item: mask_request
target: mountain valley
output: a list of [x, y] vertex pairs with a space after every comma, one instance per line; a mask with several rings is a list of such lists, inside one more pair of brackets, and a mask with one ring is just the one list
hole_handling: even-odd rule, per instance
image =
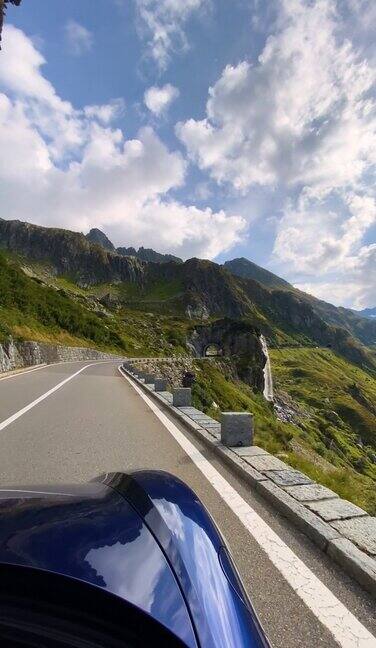
[[[204, 362], [193, 358], [197, 379], [194, 389], [195, 403], [214, 416], [223, 408], [254, 411], [256, 419], [256, 439], [266, 448], [368, 510], [375, 512], [376, 448], [376, 321], [316, 299], [246, 259], [236, 259], [221, 266], [210, 261], [192, 258], [186, 261], [150, 250], [115, 247], [101, 230], [92, 230], [88, 235], [16, 221], [0, 220], [0, 344], [10, 338], [94, 347], [130, 356], [190, 357], [199, 355], [193, 342], [199, 336], [208, 341], [216, 339], [225, 352], [223, 357]], [[264, 335], [269, 348], [275, 392], [274, 404], [263, 399], [262, 370], [265, 362], [260, 343], [260, 334]]]

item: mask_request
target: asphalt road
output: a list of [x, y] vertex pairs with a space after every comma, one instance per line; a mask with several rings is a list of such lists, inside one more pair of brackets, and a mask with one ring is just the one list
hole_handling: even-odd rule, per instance
[[[101, 363], [72, 363], [53, 365], [33, 371], [0, 379], [0, 487], [80, 482], [105, 472], [149, 468], [166, 470], [177, 475], [188, 483], [205, 503], [228, 542], [244, 582], [272, 643], [275, 648], [307, 648], [343, 646], [347, 648], [364, 646], [376, 648], [376, 618], [375, 605], [371, 598], [334, 564], [302, 534], [296, 530], [226, 467], [190, 434], [174, 421], [174, 425], [194, 444], [197, 454], [194, 461], [128, 381], [119, 375], [116, 362]], [[271, 561], [250, 531], [242, 523], [233, 507], [227, 505], [200, 468], [200, 459], [203, 455], [218, 472], [271, 528], [357, 620], [365, 630], [365, 639], [359, 640], [357, 624], [338, 642], [318, 614], [307, 606], [299, 592], [299, 587], [293, 588]]]

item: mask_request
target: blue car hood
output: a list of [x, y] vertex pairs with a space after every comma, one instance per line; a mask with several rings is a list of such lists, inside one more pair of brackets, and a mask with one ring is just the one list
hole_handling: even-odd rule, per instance
[[223, 539], [209, 514], [193, 491], [176, 477], [159, 471], [141, 471], [128, 475], [118, 473], [105, 476], [96, 482], [80, 485], [0, 491], [0, 563], [28, 566], [72, 577], [104, 589], [134, 604], [166, 626], [190, 647], [221, 648], [265, 648], [269, 646], [252, 606], [244, 590]]
[[0, 563], [28, 566], [72, 577], [109, 591], [134, 604], [151, 615], [175, 633], [190, 647], [197, 646], [190, 616], [179, 585], [164, 553], [142, 518], [120, 493], [102, 483], [91, 483], [78, 486], [59, 486], [53, 489], [42, 486], [31, 489], [0, 491]]

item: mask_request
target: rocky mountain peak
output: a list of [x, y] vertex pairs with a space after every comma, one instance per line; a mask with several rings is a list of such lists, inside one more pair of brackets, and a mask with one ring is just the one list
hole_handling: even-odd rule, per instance
[[290, 283], [271, 272], [259, 266], [248, 259], [241, 257], [225, 262], [224, 267], [235, 276], [246, 279], [251, 279], [255, 280], [269, 288], [288, 289], [292, 289], [293, 287]]
[[108, 238], [104, 232], [97, 228], [92, 228], [88, 234], [86, 235], [86, 239], [91, 243], [101, 245], [104, 249], [115, 252], [115, 247], [111, 241]]
[[150, 248], [145, 248], [142, 246], [137, 250], [133, 247], [120, 247], [116, 249], [118, 253], [124, 256], [132, 256], [137, 258], [143, 261], [155, 263], [167, 263], [172, 261], [176, 263], [182, 263], [182, 259], [171, 254], [163, 254], [156, 251]]

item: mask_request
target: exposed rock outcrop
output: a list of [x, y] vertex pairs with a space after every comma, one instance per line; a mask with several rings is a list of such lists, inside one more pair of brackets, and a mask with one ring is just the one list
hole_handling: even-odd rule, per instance
[[144, 265], [139, 260], [129, 257], [124, 257], [106, 250], [100, 246], [91, 244], [83, 234], [61, 229], [42, 227], [19, 221], [0, 220], [0, 248], [15, 252], [37, 261], [48, 261], [60, 275], [68, 275], [75, 279], [78, 284], [82, 286], [105, 282], [128, 281], [142, 285], [144, 273]]
[[196, 311], [209, 315], [225, 316], [232, 318], [240, 318], [253, 312], [253, 304], [241, 290], [237, 284], [237, 280], [220, 266], [212, 262], [194, 258], [185, 262], [181, 268], [182, 281], [185, 292], [186, 306], [192, 313]]
[[183, 263], [182, 259], [171, 254], [164, 254], [154, 251], [153, 249], [141, 247], [137, 250], [133, 247], [118, 247], [117, 250], [118, 253], [124, 256], [131, 256], [143, 261], [157, 263], [169, 263], [167, 262]]
[[108, 251], [115, 252], [115, 247], [105, 234], [97, 228], [92, 228], [86, 236], [86, 239], [91, 243], [96, 244], [101, 246]]
[[206, 348], [211, 345], [216, 345], [224, 357], [232, 357], [236, 368], [238, 377], [258, 391], [264, 391], [264, 367], [267, 359], [263, 351], [260, 336], [260, 331], [247, 323], [225, 318], [206, 325], [200, 325], [195, 327], [189, 340], [189, 344], [194, 348], [198, 357], [204, 356]]

